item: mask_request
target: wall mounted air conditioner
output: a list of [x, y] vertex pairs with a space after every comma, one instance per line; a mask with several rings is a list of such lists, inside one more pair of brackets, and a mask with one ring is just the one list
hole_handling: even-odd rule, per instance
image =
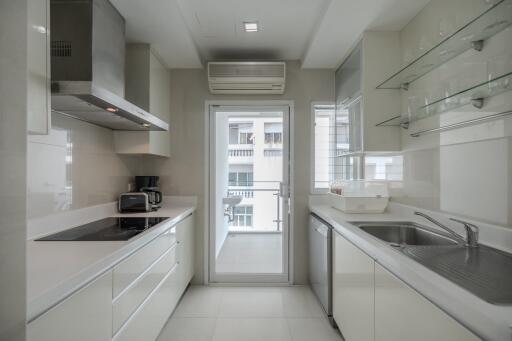
[[225, 61], [221, 62], [208, 62], [208, 79], [210, 92], [215, 94], [283, 94], [285, 89], [286, 67], [285, 62], [244, 62]]

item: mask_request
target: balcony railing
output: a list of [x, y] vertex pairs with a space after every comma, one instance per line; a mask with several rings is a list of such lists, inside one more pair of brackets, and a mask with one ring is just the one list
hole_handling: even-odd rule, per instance
[[[253, 216], [251, 220], [252, 224], [251, 226], [238, 226], [231, 224], [229, 226], [229, 232], [282, 232], [282, 212], [280, 191], [279, 188], [261, 188], [256, 185], [256, 188], [245, 186], [228, 186], [228, 196], [239, 196], [250, 201], [243, 200], [238, 206], [252, 205], [253, 209], [252, 212]], [[261, 212], [263, 211], [257, 207], [258, 203], [253, 201], [256, 193], [270, 193], [275, 199], [275, 210]], [[271, 219], [273, 226], [255, 226], [254, 214], [262, 214], [270, 215], [276, 219]], [[271, 181], [262, 181], [266, 183], [275, 183], [279, 184], [279, 182]], [[254, 182], [258, 183], [258, 181]]]
[[252, 149], [229, 149], [228, 151], [228, 155], [231, 157], [252, 157], [254, 154], [254, 150]]

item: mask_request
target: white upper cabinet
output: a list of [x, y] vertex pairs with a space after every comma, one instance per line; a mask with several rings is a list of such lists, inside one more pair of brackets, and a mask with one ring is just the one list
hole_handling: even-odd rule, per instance
[[389, 71], [397, 68], [400, 58], [400, 40], [398, 32], [365, 32], [361, 41], [353, 50], [336, 72], [335, 77], [335, 89], [337, 141], [341, 154], [350, 153], [396, 151], [400, 150], [400, 130], [396, 127], [376, 127], [377, 124], [388, 118], [390, 112], [400, 113], [401, 103], [400, 92], [395, 90], [376, 90], [378, 83]]
[[[170, 73], [166, 66], [162, 63], [152, 50], [149, 44], [127, 44], [126, 49], [125, 74], [125, 98], [131, 102], [161, 119], [166, 122], [170, 122]], [[170, 132], [150, 131], [115, 131], [115, 148], [117, 153], [122, 154], [146, 154], [166, 157], [170, 157]]]
[[51, 126], [51, 115], [50, 66], [50, 50], [49, 46], [50, 36], [49, 27], [50, 19], [49, 6], [50, 0], [30, 0], [27, 2], [28, 18], [27, 27], [28, 41], [27, 51], [28, 55], [28, 96], [27, 100], [28, 120], [27, 124], [29, 134], [48, 134]]

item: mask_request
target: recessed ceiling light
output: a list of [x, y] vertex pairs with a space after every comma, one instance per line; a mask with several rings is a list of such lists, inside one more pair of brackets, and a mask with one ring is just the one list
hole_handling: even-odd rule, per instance
[[242, 24], [244, 24], [244, 28], [245, 32], [257, 32], [259, 31], [258, 22], [256, 21], [247, 21]]

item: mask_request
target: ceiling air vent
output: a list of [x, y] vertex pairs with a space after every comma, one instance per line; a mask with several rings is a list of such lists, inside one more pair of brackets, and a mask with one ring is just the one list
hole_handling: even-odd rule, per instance
[[208, 62], [208, 77], [210, 92], [216, 94], [283, 94], [285, 89], [286, 67], [285, 62]]

